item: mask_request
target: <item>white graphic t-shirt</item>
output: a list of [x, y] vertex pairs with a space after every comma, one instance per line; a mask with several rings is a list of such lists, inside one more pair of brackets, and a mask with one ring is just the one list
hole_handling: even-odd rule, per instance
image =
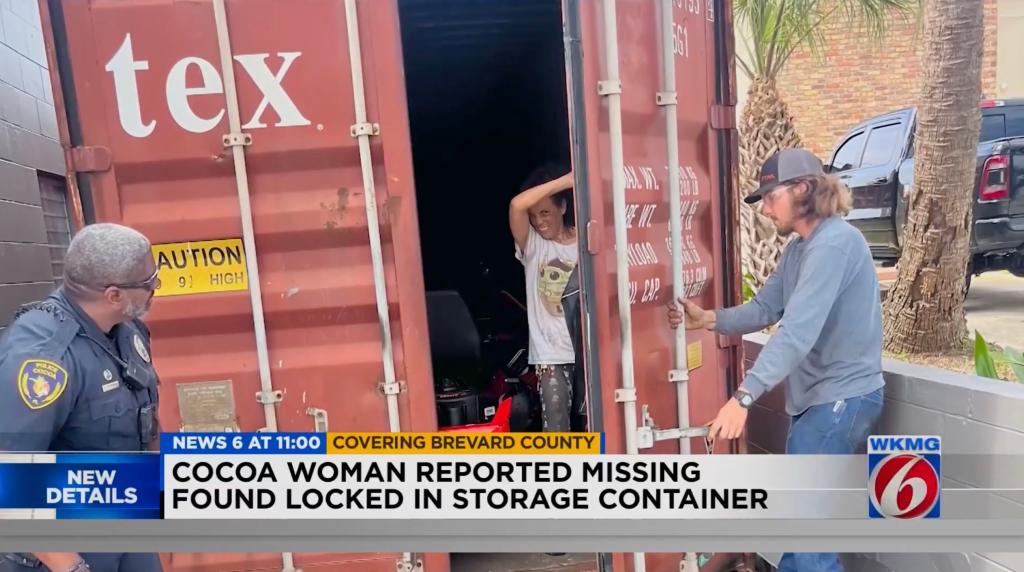
[[544, 239], [530, 224], [525, 253], [516, 244], [516, 256], [523, 264], [525, 268], [529, 330], [529, 362], [533, 365], [571, 364], [576, 362], [570, 335], [565, 321], [561, 298], [568, 280], [578, 261], [578, 247], [576, 243], [564, 244]]

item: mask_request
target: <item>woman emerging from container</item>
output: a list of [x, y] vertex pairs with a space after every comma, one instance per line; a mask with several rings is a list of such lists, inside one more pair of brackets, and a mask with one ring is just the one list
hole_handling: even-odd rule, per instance
[[529, 363], [535, 367], [539, 382], [544, 431], [570, 431], [576, 356], [564, 315], [561, 299], [570, 275], [578, 264], [577, 229], [569, 223], [568, 206], [573, 186], [573, 173], [550, 166], [544, 166], [534, 171], [523, 184], [522, 191], [510, 202], [509, 215], [510, 228], [516, 244], [516, 257], [523, 263], [525, 270], [529, 332]]

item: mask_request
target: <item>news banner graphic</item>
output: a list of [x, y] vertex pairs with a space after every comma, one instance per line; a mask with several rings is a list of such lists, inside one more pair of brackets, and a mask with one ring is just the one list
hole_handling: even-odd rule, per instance
[[52, 509], [55, 519], [161, 519], [161, 493], [158, 487], [160, 468], [160, 457], [156, 454], [112, 454], [68, 453], [64, 454], [3, 454], [0, 463], [0, 509], [18, 509], [25, 510]]
[[172, 433], [162, 435], [160, 454], [0, 454], [0, 511], [50, 509], [55, 519], [349, 519], [353, 520], [694, 519], [803, 519], [934, 518], [939, 515], [940, 450], [938, 437], [873, 436], [868, 441], [869, 455], [607, 455], [601, 433], [484, 434], [456, 433]]
[[[916, 472], [903, 471], [899, 460], [874, 459], [879, 472], [865, 474], [866, 456], [798, 455], [654, 455], [632, 456], [607, 454], [601, 434], [561, 433], [495, 435], [442, 433], [332, 434], [221, 434], [165, 435], [162, 442], [164, 511], [165, 519], [349, 518], [354, 519], [679, 519], [866, 518], [864, 499], [874, 499], [872, 485], [884, 482], [880, 516], [916, 517], [907, 502], [918, 504]], [[915, 437], [876, 436], [872, 450], [906, 448], [917, 442]]]
[[[168, 435], [164, 442], [165, 519], [218, 518], [236, 519], [263, 518], [316, 519], [338, 517], [368, 519], [678, 518], [680, 510], [701, 510], [708, 514], [764, 510], [768, 492], [762, 489], [727, 483], [727, 468], [717, 478], [705, 479], [701, 462], [691, 457], [631, 457], [603, 455], [603, 442], [600, 434], [560, 433], [497, 435], [401, 433], [279, 437], [275, 434], [244, 437], [204, 436], [189, 440]], [[704, 481], [716, 483], [713, 489], [689, 486]]]

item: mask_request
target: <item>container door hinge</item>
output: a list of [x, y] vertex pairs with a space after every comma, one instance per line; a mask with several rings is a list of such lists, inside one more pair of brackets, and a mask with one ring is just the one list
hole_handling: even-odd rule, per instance
[[716, 104], [711, 106], [710, 115], [710, 121], [712, 129], [721, 130], [731, 130], [736, 129], [736, 107], [733, 105]]
[[719, 349], [726, 349], [740, 346], [742, 343], [742, 336], [733, 336], [718, 334], [717, 337], [717, 344]]
[[621, 388], [615, 390], [614, 395], [615, 401], [618, 403], [622, 403], [635, 402], [637, 398], [637, 393], [635, 388]]
[[655, 424], [649, 410], [649, 406], [645, 404], [641, 410], [641, 426], [637, 428], [637, 445], [638, 449], [647, 449], [652, 447], [658, 442], [668, 440], [678, 440], [683, 438], [702, 437], [706, 437], [709, 433], [709, 427], [694, 427], [663, 429], [659, 429]]
[[684, 383], [689, 381], [689, 374], [688, 370], [684, 369], [674, 369], [669, 371], [668, 378], [669, 382], [674, 383]]
[[112, 164], [112, 157], [109, 148], [96, 146], [78, 146], [65, 151], [65, 157], [66, 163], [70, 169], [76, 172], [101, 172], [109, 170]]
[[271, 391], [260, 391], [255, 394], [257, 402], [264, 405], [271, 404], [275, 404], [283, 401], [283, 391], [279, 390], [275, 390]]
[[404, 384], [400, 381], [396, 381], [389, 383], [381, 383], [379, 387], [381, 391], [384, 395], [396, 395], [400, 394], [403, 390], [403, 386]]
[[228, 148], [239, 146], [243, 147], [252, 145], [252, 138], [251, 134], [245, 133], [231, 133], [223, 135], [222, 139], [223, 147]]
[[598, 82], [598, 95], [605, 96], [617, 94], [622, 94], [622, 85], [621, 81], [615, 81], [606, 80]]
[[323, 409], [310, 407], [306, 409], [306, 414], [314, 418], [314, 431], [320, 433], [324, 433], [328, 432], [328, 418], [326, 410]]
[[423, 563], [421, 560], [417, 559], [410, 555], [406, 555], [396, 561], [396, 572], [415, 572], [423, 570]]
[[350, 129], [351, 137], [356, 138], [363, 136], [378, 136], [380, 133], [380, 126], [376, 123], [358, 123], [352, 125]]

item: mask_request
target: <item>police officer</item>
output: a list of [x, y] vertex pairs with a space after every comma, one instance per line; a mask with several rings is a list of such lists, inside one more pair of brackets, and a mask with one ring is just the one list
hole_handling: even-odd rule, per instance
[[[140, 320], [149, 309], [159, 282], [149, 240], [133, 229], [113, 224], [96, 224], [85, 227], [73, 238], [66, 254], [62, 286], [44, 300], [22, 307], [0, 342], [0, 451], [141, 451], [158, 448], [157, 433], [158, 378], [151, 364], [149, 331]], [[38, 553], [3, 555], [0, 570], [50, 572], [146, 572], [162, 570], [157, 554], [106, 554]]]

